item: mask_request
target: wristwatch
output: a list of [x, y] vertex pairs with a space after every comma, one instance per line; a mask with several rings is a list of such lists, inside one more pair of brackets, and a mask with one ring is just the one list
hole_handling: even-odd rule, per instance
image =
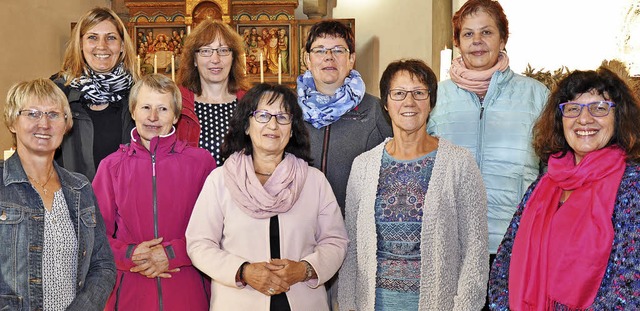
[[311, 265], [306, 261], [301, 261], [305, 264], [306, 270], [306, 276], [304, 280], [304, 282], [305, 282], [311, 279], [313, 274], [313, 269]]

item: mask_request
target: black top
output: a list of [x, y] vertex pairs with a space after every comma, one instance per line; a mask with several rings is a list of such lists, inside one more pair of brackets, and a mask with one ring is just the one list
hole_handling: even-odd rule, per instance
[[[271, 258], [276, 259], [280, 259], [279, 227], [279, 221], [277, 215], [270, 218], [270, 244]], [[291, 311], [291, 309], [286, 296], [284, 292], [277, 295], [271, 296], [270, 307], [270, 311]]]
[[94, 129], [94, 136], [93, 153], [95, 168], [97, 168], [101, 160], [117, 150], [122, 142], [121, 137], [122, 128], [121, 113], [122, 106], [110, 105], [103, 110], [99, 111], [92, 110], [85, 105], [86, 110], [93, 123]]

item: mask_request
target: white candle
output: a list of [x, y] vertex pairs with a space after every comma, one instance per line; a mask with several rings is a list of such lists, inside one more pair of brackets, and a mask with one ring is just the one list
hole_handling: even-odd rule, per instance
[[451, 66], [452, 58], [452, 49], [450, 49], [445, 46], [445, 48], [441, 51], [440, 58], [440, 81], [445, 81], [443, 80], [449, 79], [449, 70]]
[[137, 55], [137, 65], [138, 73], [140, 73], [141, 69], [141, 60], [140, 55]]
[[171, 75], [172, 81], [175, 81], [175, 56], [173, 53], [171, 56]]
[[13, 147], [8, 150], [4, 150], [4, 159], [5, 161], [14, 154], [15, 150], [14, 148], [13, 150]]
[[263, 83], [264, 83], [264, 79], [263, 62], [263, 55], [261, 51], [259, 59], [260, 65], [260, 82]]
[[245, 77], [247, 73], [246, 71], [247, 65], [246, 58], [246, 54], [243, 53], [242, 56], [241, 61], [243, 62], [244, 66], [244, 72], [243, 70]]
[[187, 25], [187, 35], [190, 34], [191, 30], [191, 25]]
[[154, 54], [154, 74], [157, 74], [157, 54]]
[[281, 54], [279, 54], [278, 57], [278, 84], [280, 84], [282, 83], [282, 79], [281, 64]]

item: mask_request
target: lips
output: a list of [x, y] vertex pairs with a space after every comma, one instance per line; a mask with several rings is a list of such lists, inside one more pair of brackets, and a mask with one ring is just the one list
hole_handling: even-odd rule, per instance
[[106, 59], [110, 57], [112, 55], [108, 54], [93, 54], [93, 56], [99, 59]]
[[573, 132], [575, 132], [577, 136], [592, 136], [594, 135], [599, 131], [595, 130], [577, 130]]
[[401, 115], [407, 117], [412, 117], [417, 115], [419, 113], [415, 112], [404, 112], [399, 115]]
[[53, 136], [46, 134], [42, 134], [36, 133], [33, 135], [37, 138], [42, 139], [49, 139]]

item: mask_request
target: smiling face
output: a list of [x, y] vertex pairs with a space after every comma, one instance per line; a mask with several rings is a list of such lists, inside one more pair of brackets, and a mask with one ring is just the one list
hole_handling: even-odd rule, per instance
[[152, 89], [145, 85], [143, 85], [138, 92], [136, 105], [133, 111], [132, 116], [135, 122], [136, 128], [141, 139], [141, 143], [148, 149], [150, 148], [150, 142], [152, 138], [170, 133], [173, 125], [177, 123], [178, 119], [174, 112], [174, 109], [172, 104], [173, 98], [171, 93], [161, 93]]
[[[580, 162], [582, 158], [589, 153], [606, 147], [614, 134], [615, 126], [615, 117], [614, 108], [612, 108], [607, 116], [601, 117], [593, 117], [585, 106], [578, 117], [574, 118], [562, 117], [562, 121], [565, 139], [574, 152], [576, 164]], [[607, 100], [605, 96], [597, 94], [594, 91], [577, 95], [571, 102], [586, 104], [591, 102]]]
[[[322, 93], [328, 95], [334, 95], [336, 90], [343, 85], [345, 79], [353, 68], [355, 60], [355, 53], [346, 53], [343, 55], [334, 55], [331, 51], [324, 55], [318, 55], [314, 53], [305, 53], [308, 67], [312, 74], [317, 90]], [[344, 38], [338, 38], [330, 36], [323, 37], [318, 37], [311, 45], [311, 49], [318, 47], [323, 47], [329, 49], [339, 46], [349, 48]]]
[[119, 34], [115, 25], [110, 20], [104, 20], [86, 31], [82, 38], [82, 49], [84, 58], [91, 69], [98, 73], [104, 73], [109, 72], [115, 67], [118, 62], [120, 55], [123, 51], [123, 41]]
[[[226, 56], [219, 56], [216, 50], [211, 56], [207, 57], [200, 56], [196, 51], [195, 60], [195, 64], [197, 67], [200, 78], [201, 85], [220, 84], [226, 85], [228, 82], [230, 72], [232, 67], [233, 57], [233, 53]], [[199, 48], [211, 48], [215, 49], [221, 47], [229, 47], [227, 43], [222, 39], [218, 38], [211, 43]]]
[[[390, 94], [387, 100], [387, 107], [384, 107], [389, 113], [392, 123], [393, 132], [396, 137], [402, 134], [407, 134], [414, 133], [418, 131], [426, 132], [426, 122], [430, 112], [430, 104], [429, 97], [422, 100], [415, 100], [412, 93], [406, 93], [404, 100], [397, 101], [392, 99]], [[411, 76], [409, 72], [403, 70], [396, 73], [390, 84], [390, 93], [401, 91], [412, 91], [421, 90], [428, 93], [428, 86], [419, 81], [415, 76]]]
[[[266, 123], [258, 123], [253, 116], [249, 116], [249, 125], [247, 132], [251, 139], [253, 151], [253, 156], [259, 155], [266, 156], [274, 156], [277, 158], [281, 158], [288, 143], [292, 132], [291, 124], [282, 125], [277, 123], [274, 116]], [[273, 115], [287, 112], [282, 104], [282, 98], [277, 99], [270, 105], [266, 105], [270, 94], [264, 94], [260, 100], [256, 110], [265, 110]]]
[[16, 135], [16, 146], [19, 153], [24, 156], [28, 154], [43, 155], [52, 155], [61, 144], [67, 126], [62, 107], [58, 104], [54, 103], [49, 100], [43, 101], [39, 101], [33, 98], [27, 102], [31, 103], [24, 106], [19, 110], [29, 110], [33, 109], [45, 112], [57, 112], [60, 116], [54, 120], [50, 120], [48, 116], [44, 115], [38, 120], [34, 120], [25, 115], [19, 115], [13, 124], [8, 129]]
[[480, 71], [489, 69], [497, 63], [500, 50], [504, 50], [506, 43], [501, 39], [498, 27], [494, 19], [484, 11], [479, 11], [464, 18], [462, 24], [459, 41], [459, 47], [462, 58], [465, 64], [468, 69]]

